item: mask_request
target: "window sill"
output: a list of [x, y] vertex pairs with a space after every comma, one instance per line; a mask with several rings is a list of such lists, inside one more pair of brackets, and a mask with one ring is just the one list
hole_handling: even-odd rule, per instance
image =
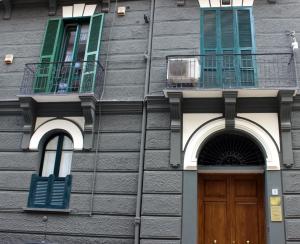
[[32, 208], [24, 207], [23, 210], [25, 212], [39, 212], [44, 213], [42, 212], [47, 213], [57, 213], [68, 214], [73, 210], [69, 209], [60, 209], [44, 208]]

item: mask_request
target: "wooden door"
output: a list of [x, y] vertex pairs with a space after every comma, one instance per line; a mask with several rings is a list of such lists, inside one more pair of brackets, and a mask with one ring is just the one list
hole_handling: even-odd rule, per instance
[[263, 205], [264, 194], [263, 175], [258, 175], [254, 174], [248, 175], [226, 175], [222, 174], [216, 175], [206, 174], [199, 174], [199, 192], [198, 196], [199, 210], [199, 239], [198, 244], [265, 244], [264, 206]]

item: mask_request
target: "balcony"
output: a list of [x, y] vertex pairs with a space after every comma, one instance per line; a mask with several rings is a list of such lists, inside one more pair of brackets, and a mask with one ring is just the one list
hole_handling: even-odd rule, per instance
[[224, 54], [204, 55], [192, 56], [194, 55], [167, 56], [167, 79], [165, 93], [175, 91], [183, 92], [184, 97], [204, 96], [208, 97], [221, 96], [223, 90], [237, 90], [243, 96], [272, 96], [276, 96], [279, 90], [295, 90], [297, 86], [297, 82], [294, 58], [293, 54], [289, 53], [267, 54], [250, 54], [246, 52], [242, 54]]
[[79, 101], [79, 95], [92, 95], [99, 98], [103, 88], [104, 69], [98, 61], [84, 61], [82, 62], [66, 62], [44, 63], [32, 63], [26, 64], [25, 68], [19, 96], [28, 96], [32, 97], [37, 101]]
[[69, 202], [71, 190], [71, 183], [72, 179], [71, 175], [64, 177], [54, 177], [54, 175], [50, 175], [49, 177], [43, 177], [36, 175], [38, 174], [33, 174], [31, 180], [30, 192], [28, 199], [28, 208], [37, 208], [42, 209], [40, 208], [57, 209], [67, 209], [69, 206]]

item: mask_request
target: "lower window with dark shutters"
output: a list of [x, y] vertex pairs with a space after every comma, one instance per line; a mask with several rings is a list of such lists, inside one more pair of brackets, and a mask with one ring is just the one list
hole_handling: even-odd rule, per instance
[[44, 177], [34, 174], [31, 179], [30, 194], [29, 193], [28, 206], [30, 208], [47, 208], [60, 209], [64, 209], [69, 207], [69, 201], [70, 197], [71, 187], [72, 176], [70, 174], [66, 177], [55, 178], [53, 174], [48, 177]]
[[43, 149], [40, 171], [39, 174], [32, 174], [30, 190], [28, 201], [28, 208], [57, 209], [69, 209], [69, 203], [71, 190], [72, 176], [70, 176], [73, 147], [73, 143], [69, 136], [63, 133], [52, 135], [46, 142]]

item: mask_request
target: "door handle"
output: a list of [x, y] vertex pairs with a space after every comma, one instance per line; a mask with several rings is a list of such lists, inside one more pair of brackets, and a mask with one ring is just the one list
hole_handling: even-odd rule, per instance
[[250, 244], [250, 241], [248, 240], [247, 239], [246, 244]]
[[213, 244], [216, 244], [217, 242], [217, 240], [215, 240], [214, 239]]

